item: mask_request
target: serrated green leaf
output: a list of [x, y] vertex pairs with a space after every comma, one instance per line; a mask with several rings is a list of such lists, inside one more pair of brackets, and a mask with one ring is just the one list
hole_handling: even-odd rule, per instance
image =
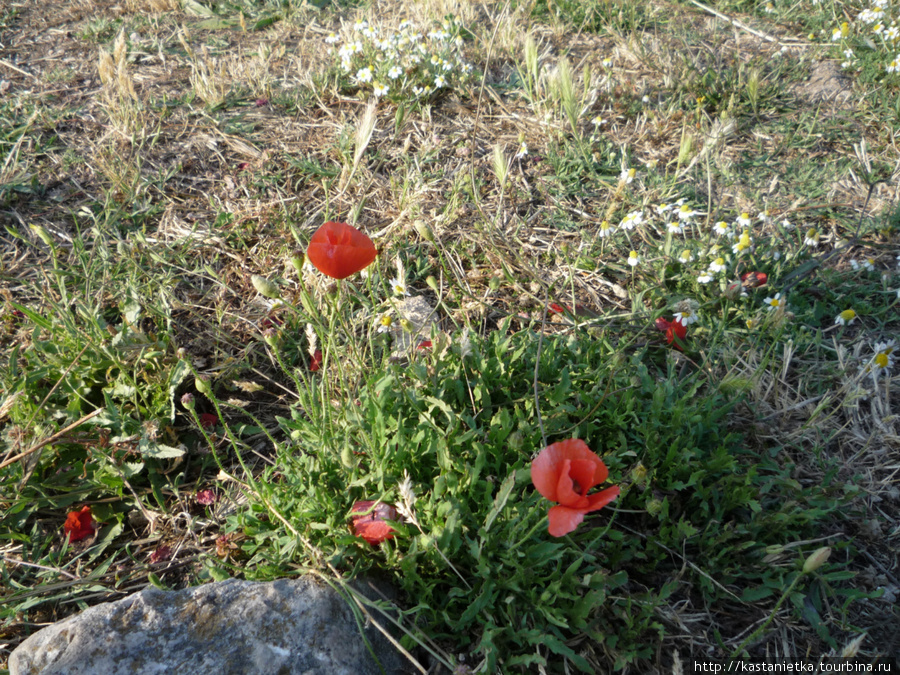
[[139, 450], [143, 456], [156, 459], [164, 459], [180, 457], [184, 455], [185, 451], [184, 449], [170, 446], [152, 441], [145, 436], [139, 441]]

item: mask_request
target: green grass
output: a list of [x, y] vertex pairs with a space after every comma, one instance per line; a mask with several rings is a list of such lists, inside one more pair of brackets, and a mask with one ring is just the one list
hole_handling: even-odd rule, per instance
[[[371, 35], [346, 70], [337, 49], [358, 39], [357, 19], [388, 35], [407, 14], [375, 8], [243, 2], [157, 14], [128, 3], [123, 16], [68, 17], [66, 50], [95, 50], [77, 69], [49, 62], [33, 92], [16, 79], [0, 108], [0, 294], [0, 520], [0, 657], [43, 624], [147, 586], [174, 588], [237, 576], [258, 581], [313, 572], [339, 584], [373, 574], [397, 587], [401, 641], [424, 663], [426, 652], [454, 672], [669, 672], [680, 658], [765, 654], [788, 638], [798, 657], [837, 653], [864, 632], [861, 656], [891, 655], [891, 577], [872, 582], [867, 567], [891, 569], [890, 537], [867, 537], [872, 528], [890, 529], [895, 390], [899, 249], [893, 187], [896, 80], [854, 22], [845, 40], [858, 50], [858, 65], [842, 69], [854, 95], [838, 102], [810, 102], [800, 85], [817, 64], [846, 48], [829, 40], [839, 6], [715, 3], [716, 10], [771, 33], [828, 31], [818, 44], [787, 51], [687, 4], [679, 6], [536, 2], [485, 18], [464, 7], [453, 17], [423, 7], [423, 63], [405, 42], [393, 55]], [[531, 483], [531, 460], [549, 443], [578, 437], [603, 459], [622, 495], [562, 538], [547, 533], [548, 502]], [[328, 219], [349, 221], [375, 238], [380, 257], [366, 272], [335, 283], [302, 262], [311, 233]], [[350, 511], [359, 500], [380, 500], [399, 509], [395, 538], [373, 547], [352, 533]], [[127, 26], [115, 82], [86, 102], [75, 85], [97, 74], [97, 48], [114, 53], [120, 26]], [[435, 308], [432, 321], [403, 352], [399, 284]], [[89, 504], [100, 527], [94, 537], [69, 543], [61, 533], [66, 514]], [[682, 344], [670, 345], [657, 320], [692, 319]], [[414, 93], [444, 70], [431, 54], [456, 68], [437, 91]], [[35, 19], [23, 8], [0, 19], [9, 32]], [[375, 80], [391, 83], [365, 122]], [[826, 545], [833, 554], [816, 570], [803, 563]], [[741, 274], [767, 274], [763, 287], [741, 286]], [[846, 327], [834, 322], [848, 308], [858, 317]], [[623, 219], [639, 211], [642, 221], [630, 230]], [[357, 76], [371, 65], [373, 83]]]

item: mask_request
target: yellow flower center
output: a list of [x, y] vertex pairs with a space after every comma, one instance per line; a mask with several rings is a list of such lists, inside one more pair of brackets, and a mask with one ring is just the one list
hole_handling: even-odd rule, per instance
[[845, 321], [851, 321], [856, 318], [856, 312], [852, 309], [848, 309], [841, 312], [840, 317]]
[[888, 355], [884, 352], [880, 352], [875, 356], [874, 361], [877, 366], [882, 369], [887, 369], [889, 361]]

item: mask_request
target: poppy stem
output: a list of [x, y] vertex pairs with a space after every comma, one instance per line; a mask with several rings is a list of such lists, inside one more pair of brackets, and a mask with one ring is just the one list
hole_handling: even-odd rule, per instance
[[546, 525], [548, 518], [546, 515], [544, 517], [537, 521], [533, 527], [527, 532], [525, 536], [516, 543], [511, 546], [509, 550], [511, 551], [515, 550], [524, 543], [532, 538], [535, 533], [542, 527]]

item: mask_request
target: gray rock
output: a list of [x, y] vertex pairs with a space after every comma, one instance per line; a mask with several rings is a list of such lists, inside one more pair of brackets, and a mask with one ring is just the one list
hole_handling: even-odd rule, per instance
[[384, 670], [380, 669], [362, 638], [348, 601], [327, 585], [308, 577], [267, 583], [250, 582], [233, 579], [178, 591], [161, 591], [152, 587], [116, 602], [101, 604], [46, 628], [26, 639], [9, 657], [10, 675], [154, 675], [165, 674], [264, 675], [369, 675], [383, 672], [392, 675], [408, 672], [407, 663], [374, 626], [367, 626], [364, 632]]

